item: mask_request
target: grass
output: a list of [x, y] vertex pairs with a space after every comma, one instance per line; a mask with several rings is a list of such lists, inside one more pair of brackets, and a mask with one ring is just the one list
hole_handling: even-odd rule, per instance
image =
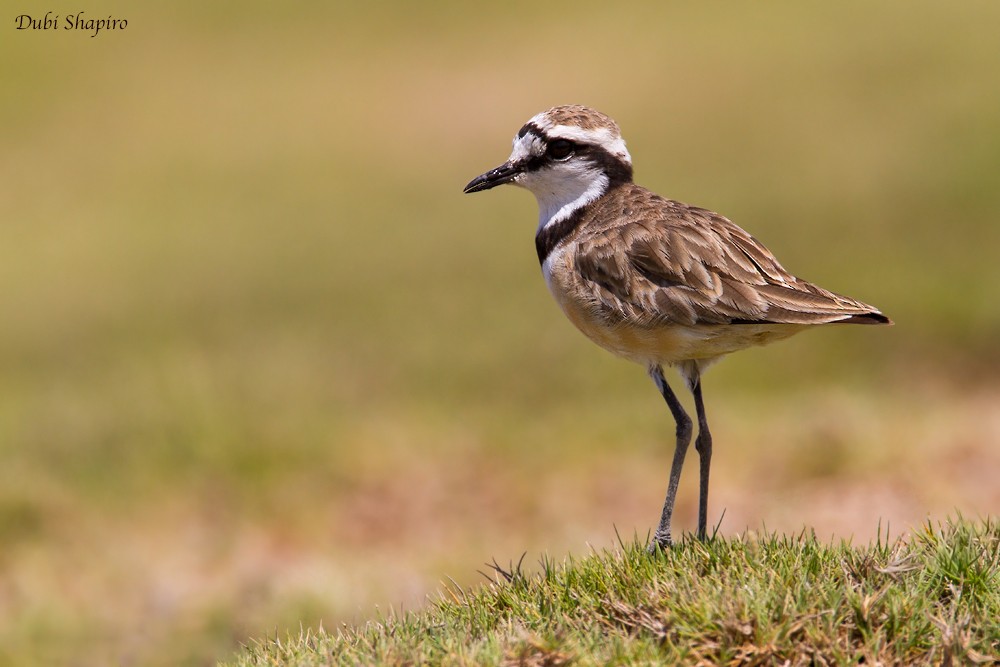
[[688, 538], [671, 550], [650, 557], [641, 541], [558, 563], [543, 559], [539, 573], [526, 574], [519, 563], [506, 568], [495, 565], [496, 577], [489, 585], [468, 589], [452, 585], [427, 610], [388, 615], [359, 627], [332, 632], [308, 630], [294, 636], [257, 641], [227, 665], [234, 667], [302, 667], [363, 664], [542, 665], [669, 664], [789, 665], [880, 664], [986, 664], [1000, 659], [1000, 522], [990, 519], [977, 523], [959, 519], [938, 526], [928, 523], [904, 539], [881, 537], [868, 546], [822, 542], [809, 532], [792, 536], [769, 533], [713, 538], [704, 543]]

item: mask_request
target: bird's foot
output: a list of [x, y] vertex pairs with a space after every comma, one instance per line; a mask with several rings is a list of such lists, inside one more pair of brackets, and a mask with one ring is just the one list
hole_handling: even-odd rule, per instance
[[673, 546], [673, 542], [669, 532], [665, 533], [657, 532], [648, 546], [647, 551], [650, 555], [654, 555], [659, 552], [665, 552]]

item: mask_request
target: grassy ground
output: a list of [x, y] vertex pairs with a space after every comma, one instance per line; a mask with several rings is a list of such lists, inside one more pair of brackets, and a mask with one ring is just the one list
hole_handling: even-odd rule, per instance
[[928, 524], [904, 540], [881, 538], [866, 547], [819, 541], [813, 533], [788, 536], [765, 534], [710, 539], [706, 544], [691, 540], [651, 557], [640, 542], [558, 563], [542, 561], [540, 574], [524, 574], [519, 563], [506, 568], [495, 565], [496, 582], [470, 590], [454, 585], [424, 612], [390, 615], [355, 629], [306, 631], [294, 636], [257, 641], [230, 664], [234, 667], [380, 664], [531, 665], [685, 664], [796, 665], [863, 664], [995, 664], [1000, 655], [1000, 524], [959, 520], [942, 527]]
[[[670, 457], [670, 418], [644, 373], [597, 350], [566, 322], [544, 289], [533, 250], [534, 202], [516, 189], [463, 198], [461, 186], [506, 157], [509, 140], [525, 118], [555, 103], [584, 102], [614, 115], [624, 128], [640, 182], [667, 195], [722, 211], [766, 242], [792, 272], [882, 307], [898, 325], [882, 330], [829, 329], [725, 360], [704, 379], [716, 443], [711, 512], [724, 537], [750, 529], [869, 540], [887, 522], [895, 532], [959, 510], [973, 517], [1000, 513], [1000, 351], [999, 248], [1000, 52], [995, 37], [1000, 5], [982, 0], [956, 9], [930, 2], [747, 5], [556, 3], [318, 6], [289, 11], [258, 1], [229, 12], [191, 2], [108, 10], [129, 20], [127, 30], [91, 36], [63, 31], [9, 31], [0, 42], [0, 483], [0, 664], [201, 665], [229, 655], [252, 636], [370, 619], [376, 607], [420, 607], [446, 576], [467, 587], [481, 562], [612, 547], [616, 532], [644, 534], [658, 516]], [[684, 477], [676, 520], [680, 531], [693, 526], [693, 480]], [[82, 9], [57, 2], [45, 9], [64, 16]]]

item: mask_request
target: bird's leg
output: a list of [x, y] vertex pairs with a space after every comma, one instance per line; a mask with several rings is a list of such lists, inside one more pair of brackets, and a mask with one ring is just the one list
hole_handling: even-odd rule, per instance
[[686, 453], [692, 434], [692, 421], [664, 378], [662, 366], [654, 365], [649, 368], [649, 373], [671, 411], [676, 423], [676, 444], [671, 469], [667, 493], [659, 525], [654, 535], [653, 542], [649, 548], [652, 553], [658, 546], [664, 549], [672, 545], [671, 528], [671, 521], [681, 473]]
[[695, 443], [695, 447], [699, 454], [700, 460], [700, 482], [698, 524], [698, 530], [697, 535], [700, 540], [705, 540], [706, 534], [709, 475], [712, 452], [712, 439], [707, 422], [702, 395], [700, 377], [696, 377], [692, 389], [695, 401], [699, 430]]

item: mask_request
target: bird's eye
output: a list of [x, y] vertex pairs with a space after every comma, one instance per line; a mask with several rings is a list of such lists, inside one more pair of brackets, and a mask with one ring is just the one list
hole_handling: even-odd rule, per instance
[[549, 143], [547, 150], [548, 156], [555, 160], [566, 160], [573, 154], [576, 148], [575, 144], [570, 141], [562, 139], [557, 139]]

